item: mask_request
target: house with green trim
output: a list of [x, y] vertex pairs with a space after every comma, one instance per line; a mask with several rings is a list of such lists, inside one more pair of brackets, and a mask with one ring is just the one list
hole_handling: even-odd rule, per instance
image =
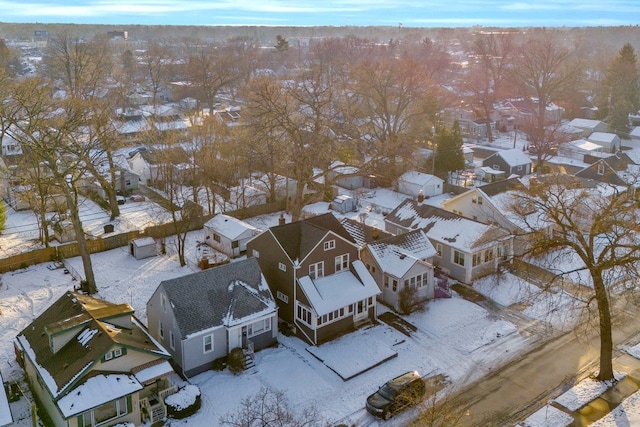
[[148, 332], [142, 323], [135, 317], [133, 308], [128, 304], [115, 304], [76, 292], [69, 291], [63, 295], [22, 331], [15, 339], [14, 345], [18, 361], [24, 370], [34, 397], [39, 401], [39, 417], [49, 419], [47, 424], [59, 427], [83, 427], [129, 423], [136, 425], [162, 420], [166, 414], [164, 398], [178, 390], [173, 380], [179, 380], [169, 362], [171, 356]]

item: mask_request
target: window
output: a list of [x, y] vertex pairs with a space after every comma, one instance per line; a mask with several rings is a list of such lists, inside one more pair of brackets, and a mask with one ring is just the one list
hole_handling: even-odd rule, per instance
[[458, 265], [463, 266], [465, 265], [465, 254], [459, 251], [455, 250], [454, 249], [453, 258], [453, 263]]
[[162, 321], [159, 321], [159, 335], [163, 340], [164, 336], [164, 332], [163, 325]]
[[324, 262], [318, 262], [320, 263], [313, 264], [309, 266], [309, 275], [312, 280], [319, 278], [324, 276]]
[[343, 307], [342, 309], [336, 310], [330, 313], [324, 315], [320, 317], [318, 317], [317, 322], [318, 326], [319, 326], [326, 323], [332, 322], [344, 317], [345, 313], [345, 311]]
[[492, 169], [496, 170], [500, 170], [500, 166], [499, 165], [495, 165], [495, 163], [492, 167]]
[[346, 254], [335, 257], [335, 272], [339, 272], [348, 269], [349, 259], [349, 254]]
[[163, 313], [166, 313], [166, 296], [163, 294], [162, 293], [160, 297], [161, 301], [161, 308]]
[[392, 290], [393, 292], [397, 292], [398, 285], [398, 281], [395, 279], [393, 279], [392, 284]]
[[523, 167], [522, 165], [518, 165], [517, 168], [518, 171], [520, 171], [524, 168]]
[[494, 254], [493, 249], [488, 249], [484, 251], [484, 262], [486, 263], [492, 261], [494, 257]]
[[280, 262], [279, 261], [279, 265], [278, 265], [280, 270], [284, 272], [286, 272], [286, 265], [284, 263]]
[[280, 291], [277, 291], [277, 298], [282, 301], [286, 303], [288, 303], [288, 296]]
[[472, 257], [472, 267], [474, 267], [478, 266], [481, 262], [481, 254], [479, 253], [474, 253]]
[[311, 310], [306, 307], [302, 305], [298, 305], [297, 310], [297, 319], [301, 321], [311, 327], [312, 327], [312, 318], [313, 318]]
[[239, 247], [239, 241], [236, 240], [231, 242], [231, 247], [234, 248], [234, 249]]
[[366, 263], [366, 267], [369, 272], [373, 274], [377, 272], [376, 267], [375, 265], [367, 264]]
[[435, 247], [436, 251], [436, 257], [442, 257], [442, 244], [438, 243], [437, 242]]
[[210, 334], [203, 337], [203, 353], [208, 353], [212, 351], [213, 351], [213, 335]]
[[219, 235], [214, 233], [213, 236], [214, 241], [215, 241], [219, 243], [221, 242], [221, 237]]
[[258, 250], [254, 249], [252, 251], [252, 256], [256, 258], [259, 258], [259, 254], [260, 255]]
[[100, 406], [82, 414], [82, 424], [84, 427], [97, 426], [103, 424], [116, 418], [128, 414], [130, 410], [130, 397], [123, 397], [116, 400]]
[[389, 288], [389, 284], [391, 280], [391, 278], [390, 277], [385, 275], [383, 282], [384, 288], [388, 289]]
[[122, 349], [118, 349], [120, 348], [113, 350], [113, 357], [116, 358], [122, 356]]
[[324, 249], [325, 251], [330, 250], [335, 248], [335, 240], [332, 240], [324, 242]]
[[175, 350], [175, 339], [173, 331], [170, 331], [170, 336], [169, 334], [170, 341], [169, 339], [170, 348]]
[[258, 335], [270, 330], [271, 330], [271, 318], [267, 318], [253, 323], [248, 326], [248, 336], [250, 337]]
[[111, 360], [113, 357], [113, 353], [111, 352], [109, 352], [104, 355], [105, 362], [106, 361]]
[[105, 353], [103, 357], [103, 362], [106, 362], [113, 359], [120, 357], [124, 354], [126, 354], [125, 350], [121, 348], [119, 348], [112, 351]]
[[477, 204], [480, 205], [484, 204], [483, 203], [483, 198], [480, 196], [478, 196], [477, 200]]
[[598, 167], [597, 171], [598, 175], [604, 175], [605, 169], [605, 168], [604, 164], [600, 163], [599, 165], [598, 163]]

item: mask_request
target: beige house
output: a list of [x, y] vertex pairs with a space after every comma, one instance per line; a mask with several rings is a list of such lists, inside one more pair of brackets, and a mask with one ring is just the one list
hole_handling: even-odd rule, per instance
[[138, 425], [160, 421], [166, 416], [165, 397], [176, 392], [177, 388], [172, 381], [177, 378], [169, 362], [170, 355], [149, 333], [134, 315], [134, 310], [127, 304], [115, 304], [75, 292], [67, 292], [55, 302], [20, 333], [14, 343], [19, 362], [25, 372], [31, 391], [37, 398], [54, 427], [78, 427], [132, 423]]

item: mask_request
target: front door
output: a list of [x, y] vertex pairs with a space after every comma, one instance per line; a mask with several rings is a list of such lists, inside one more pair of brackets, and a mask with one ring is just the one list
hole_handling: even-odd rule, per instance
[[355, 309], [354, 320], [360, 320], [368, 316], [368, 306], [366, 298], [365, 300], [358, 301], [355, 305]]

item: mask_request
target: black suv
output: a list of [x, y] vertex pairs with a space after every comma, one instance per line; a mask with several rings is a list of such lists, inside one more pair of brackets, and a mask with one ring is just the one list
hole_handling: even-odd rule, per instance
[[392, 416], [420, 402], [423, 398], [426, 391], [424, 381], [417, 371], [408, 372], [390, 380], [367, 398], [366, 407], [367, 411], [373, 415], [387, 420]]

